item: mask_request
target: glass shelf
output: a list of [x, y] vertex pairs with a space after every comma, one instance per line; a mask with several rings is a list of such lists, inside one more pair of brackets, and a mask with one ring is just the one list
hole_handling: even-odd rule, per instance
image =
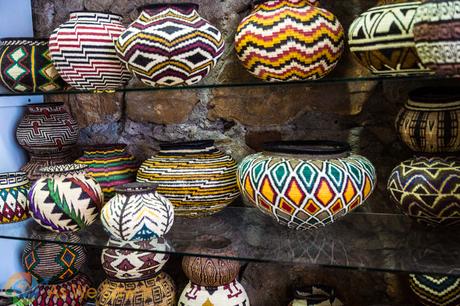
[[312, 86], [320, 84], [356, 83], [360, 82], [379, 81], [416, 81], [439, 80], [444, 80], [457, 79], [455, 78], [448, 78], [439, 76], [422, 74], [423, 75], [401, 76], [380, 76], [374, 75], [350, 77], [328, 77], [317, 80], [294, 81], [286, 82], [263, 82], [260, 80], [255, 79], [249, 82], [221, 83], [210, 83], [202, 82], [198, 84], [188, 86], [172, 87], [148, 87], [142, 86], [128, 87], [107, 91], [90, 91], [68, 90], [43, 93], [44, 92], [30, 93], [4, 92], [0, 92], [0, 97], [5, 96], [23, 96], [46, 95], [75, 94], [84, 94], [125, 92], [148, 91], [173, 90], [207, 89], [220, 88], [253, 87], [263, 87], [280, 86], [299, 85]]
[[[165, 236], [171, 248], [165, 250], [163, 245], [161, 252], [183, 255], [226, 258], [244, 261], [290, 263], [376, 271], [426, 273], [433, 274], [460, 275], [460, 228], [428, 228], [403, 215], [375, 213], [353, 213], [326, 227], [308, 231], [294, 231], [278, 224], [255, 208], [237, 207], [230, 207], [215, 215], [198, 219], [177, 218], [170, 233]], [[100, 222], [77, 234], [81, 240], [79, 244], [100, 248], [105, 248], [109, 237], [104, 231]], [[34, 222], [30, 222], [27, 231], [17, 231], [13, 234], [6, 232], [0, 227], [0, 238], [7, 239], [34, 240], [62, 243], [62, 241], [42, 239], [43, 229]], [[208, 235], [216, 236], [230, 241], [233, 250], [218, 256], [199, 250], [202, 246], [209, 245]], [[159, 251], [149, 249], [143, 251]]]

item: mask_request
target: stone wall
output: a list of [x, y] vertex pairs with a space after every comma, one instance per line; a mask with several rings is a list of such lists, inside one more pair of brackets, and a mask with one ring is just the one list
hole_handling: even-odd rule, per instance
[[[130, 149], [141, 161], [155, 153], [160, 141], [180, 141], [192, 139], [215, 139], [218, 146], [231, 154], [238, 160], [257, 149], [263, 141], [282, 139], [331, 139], [348, 141], [356, 152], [367, 156], [377, 167], [380, 182], [377, 189], [367, 206], [361, 209], [377, 212], [396, 212], [395, 208], [388, 200], [385, 190], [386, 180], [392, 168], [400, 161], [410, 157], [410, 151], [399, 142], [393, 127], [394, 118], [407, 97], [409, 90], [422, 84], [413, 81], [357, 82], [350, 81], [325, 84], [269, 86], [248, 86], [233, 88], [213, 88], [194, 90], [178, 90], [140, 91], [111, 94], [88, 94], [47, 96], [50, 101], [65, 101], [78, 121], [82, 129], [80, 142], [93, 144], [109, 142], [124, 142], [130, 144]], [[194, 0], [201, 5], [200, 13], [220, 29], [226, 37], [227, 50], [206, 83], [255, 83], [254, 79], [240, 65], [233, 50], [233, 39], [238, 22], [250, 11], [251, 0]], [[312, 281], [316, 279], [333, 281], [337, 271], [305, 267], [285, 267], [273, 265], [257, 265], [251, 264], [243, 276], [254, 305], [285, 305], [289, 298], [287, 288], [297, 281]], [[46, 37], [61, 23], [66, 21], [69, 12], [77, 10], [96, 10], [109, 11], [125, 16], [124, 21], [127, 25], [138, 16], [136, 7], [153, 2], [146, 0], [33, 0], [33, 10], [36, 37]], [[408, 301], [406, 294], [407, 284], [399, 276], [381, 273], [369, 273], [340, 271], [341, 280], [333, 284], [344, 287], [345, 300], [351, 305], [357, 306], [374, 304], [406, 305]], [[359, 13], [376, 4], [377, 0], [354, 0], [340, 1], [324, 0], [323, 6], [336, 14], [346, 29]], [[369, 74], [355, 62], [347, 51], [330, 77], [356, 77]], [[274, 278], [263, 286], [263, 292], [275, 291], [263, 297], [255, 291], [260, 285], [257, 276], [262, 272]], [[355, 295], [351, 284], [358, 286], [361, 294]], [[133, 80], [129, 86], [141, 86], [138, 81]], [[348, 277], [354, 279], [347, 285]], [[286, 282], [281, 284], [277, 278]]]

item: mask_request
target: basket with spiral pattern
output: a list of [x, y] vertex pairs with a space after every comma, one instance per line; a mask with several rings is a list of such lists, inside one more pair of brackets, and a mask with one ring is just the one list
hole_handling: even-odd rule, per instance
[[158, 185], [157, 191], [169, 199], [175, 207], [176, 216], [199, 217], [212, 214], [221, 210], [231, 203], [239, 194], [236, 179], [236, 163], [233, 158], [217, 149], [212, 140], [204, 140], [178, 143], [161, 144], [159, 153], [144, 162], [138, 172], [137, 181], [154, 183]]
[[101, 12], [89, 12], [81, 11], [71, 13], [68, 21], [67, 21], [54, 30], [50, 37], [49, 43], [49, 47], [51, 58], [57, 70], [65, 81], [78, 90], [112, 90], [121, 87], [131, 79], [131, 75], [124, 65], [119, 59], [116, 54], [114, 42], [125, 29], [122, 23], [122, 16]]
[[57, 232], [61, 232], [78, 231], [92, 224], [97, 218], [100, 210], [104, 201], [103, 193], [99, 184], [91, 177], [85, 174], [85, 170], [86, 166], [77, 164], [63, 164], [65, 165], [52, 166], [41, 169], [42, 177], [34, 183], [29, 192], [29, 207], [31, 215], [40, 225], [47, 229]]

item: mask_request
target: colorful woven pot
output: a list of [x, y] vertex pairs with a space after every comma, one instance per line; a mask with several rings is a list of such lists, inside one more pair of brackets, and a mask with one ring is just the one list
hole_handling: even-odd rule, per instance
[[24, 172], [12, 172], [8, 173], [0, 173], [0, 224], [19, 222], [25, 220], [29, 217], [28, 210], [28, 200], [27, 198], [30, 186], [29, 180]]
[[190, 281], [197, 285], [212, 287], [216, 287], [229, 284], [237, 278], [240, 268], [239, 262], [234, 260], [222, 259], [222, 257], [227, 258], [237, 255], [235, 251], [232, 247], [232, 241], [223, 237], [212, 235], [205, 235], [196, 240], [200, 247], [196, 246], [187, 250], [187, 253], [196, 254], [204, 254], [214, 256], [214, 258], [187, 256], [183, 257], [182, 264], [183, 270]]
[[42, 177], [34, 183], [29, 193], [30, 212], [33, 218], [42, 226], [47, 229], [58, 232], [78, 231], [93, 223], [97, 218], [100, 209], [104, 201], [102, 190], [98, 183], [91, 177], [85, 173], [86, 166], [75, 164], [67, 164], [63, 165], [53, 166], [41, 169]]
[[171, 229], [174, 221], [174, 210], [170, 201], [156, 192], [156, 185], [152, 184], [129, 183], [115, 189], [117, 194], [103, 207], [101, 214], [102, 223], [105, 229], [114, 239], [124, 241], [134, 241], [149, 240], [163, 236]]
[[424, 64], [439, 75], [460, 77], [460, 15], [458, 14], [459, 0], [424, 0], [417, 10], [414, 21], [414, 29], [413, 29], [415, 44], [417, 52]]
[[400, 3], [396, 3], [378, 6], [370, 9], [362, 14], [351, 24], [348, 35], [350, 49], [360, 63], [374, 74], [381, 75], [405, 75], [431, 73], [429, 69], [423, 65], [417, 53], [415, 47], [413, 31], [415, 15], [416, 11], [420, 4], [419, 0], [414, 2]]
[[308, 0], [273, 0], [271, 1], [259, 1], [250, 15], [243, 19], [238, 27], [235, 39], [235, 47], [237, 55], [243, 65], [251, 74], [265, 81], [286, 81], [312, 79], [319, 79], [325, 76], [335, 68], [343, 52], [344, 46], [344, 31], [339, 21], [331, 12], [315, 6]]
[[315, 285], [300, 289], [295, 291], [295, 296], [294, 300], [289, 303], [289, 306], [343, 306], [343, 304], [337, 297], [334, 289], [330, 287], [321, 285]]
[[69, 20], [54, 30], [50, 37], [49, 44], [50, 56], [57, 70], [65, 81], [78, 90], [113, 90], [121, 87], [130, 80], [131, 76], [125, 66], [119, 59], [116, 54], [114, 43], [125, 29], [122, 23], [122, 16], [100, 12], [75, 12], [70, 14]]
[[359, 155], [350, 153], [350, 146], [345, 143], [326, 141], [285, 141], [266, 144], [264, 152], [251, 155], [247, 157], [240, 163], [237, 175], [240, 188], [244, 197], [265, 213], [271, 216], [280, 223], [296, 229], [309, 229], [323, 226], [336, 220], [363, 204], [372, 192], [376, 183], [376, 175], [374, 167], [369, 160]]
[[[87, 257], [85, 248], [81, 245], [77, 245], [80, 241], [79, 237], [71, 233], [53, 233], [47, 232], [31, 236], [37, 240], [27, 242], [24, 249], [22, 257], [22, 262], [25, 270], [34, 276], [41, 284], [50, 284], [61, 283], [69, 280], [76, 276], [82, 267], [86, 263]], [[53, 243], [43, 241], [57, 241]]]
[[91, 280], [85, 275], [80, 272], [77, 276], [66, 282], [58, 284], [40, 285], [38, 286], [31, 305], [36, 306], [82, 306], [86, 305], [87, 295], [88, 291], [91, 287]]
[[409, 283], [411, 288], [419, 303], [426, 306], [460, 306], [460, 278], [452, 276], [416, 275], [412, 273], [409, 277]]
[[93, 146], [85, 147], [83, 156], [76, 160], [75, 163], [87, 165], [86, 172], [94, 178], [100, 185], [104, 193], [104, 197], [106, 201], [110, 200], [115, 194], [115, 187], [121, 185], [135, 181], [138, 167], [138, 163], [132, 155], [126, 151], [126, 144], [101, 144]]
[[401, 110], [396, 120], [396, 128], [403, 142], [411, 149], [417, 152], [432, 153], [455, 152], [460, 151], [460, 91], [454, 87], [437, 87], [435, 88], [421, 88], [410, 93], [409, 100]]
[[43, 39], [25, 38], [5, 38], [0, 40], [0, 84], [7, 89], [13, 92], [49, 92], [64, 89], [65, 83], [59, 75], [51, 61], [48, 48], [48, 40]]
[[27, 151], [38, 155], [42, 155], [67, 151], [74, 149], [78, 139], [79, 133], [78, 123], [67, 110], [63, 103], [42, 103], [40, 104], [32, 104], [28, 105], [25, 113], [22, 119], [19, 123], [16, 132], [16, 137], [20, 145]]
[[160, 271], [169, 259], [170, 255], [164, 252], [170, 251], [170, 247], [164, 237], [145, 241], [119, 241], [112, 239], [108, 241], [108, 248], [103, 249], [101, 257], [102, 266], [109, 280], [120, 281], [142, 280], [151, 278]]
[[168, 86], [191, 85], [200, 81], [209, 74], [223, 53], [224, 49], [224, 41], [221, 32], [198, 14], [198, 4], [187, 3], [163, 4], [148, 5], [140, 8], [141, 14], [120, 37], [115, 44], [118, 55], [132, 73], [138, 77], [145, 84], [151, 86]]
[[168, 198], [174, 204], [176, 216], [197, 217], [213, 214], [221, 210], [231, 203], [239, 194], [236, 181], [236, 162], [232, 157], [223, 153], [214, 146], [214, 141], [206, 140], [177, 143], [161, 144], [159, 153], [142, 164], [138, 172], [137, 181], [142, 182], [150, 182], [158, 184], [157, 191]]
[[32, 104], [27, 106], [25, 113], [23, 117], [17, 126], [16, 135], [18, 142], [29, 154], [31, 158], [30, 162], [22, 167], [21, 170], [27, 173], [30, 180], [33, 181], [40, 177], [39, 171], [39, 167], [64, 163], [72, 161], [72, 151], [75, 147], [78, 139], [79, 133], [78, 123], [67, 110], [63, 103], [44, 103], [40, 104]]
[[130, 306], [134, 305], [139, 306], [149, 306], [153, 305], [158, 306], [175, 306], [176, 298], [176, 287], [171, 277], [163, 272], [156, 276], [147, 280], [128, 282], [116, 282], [108, 280], [103, 281], [98, 288], [97, 299], [97, 305], [112, 306]]
[[194, 284], [190, 281], [182, 292], [177, 306], [201, 306], [205, 305], [222, 306], [227, 306], [231, 305], [240, 306], [250, 306], [250, 302], [244, 287], [236, 280], [231, 283], [220, 287], [207, 287]]
[[456, 157], [448, 157], [444, 158], [440, 157], [416, 157], [403, 162], [393, 170], [388, 181], [387, 187], [393, 201], [404, 213], [416, 219], [418, 222], [430, 225], [452, 225], [460, 222], [460, 194], [458, 188], [460, 181], [460, 158]]

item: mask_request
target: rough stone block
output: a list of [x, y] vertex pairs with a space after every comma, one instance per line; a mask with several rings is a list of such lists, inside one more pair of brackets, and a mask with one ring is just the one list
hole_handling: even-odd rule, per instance
[[143, 122], [147, 122], [159, 124], [176, 124], [185, 122], [188, 118], [196, 104], [199, 102], [199, 96], [197, 90], [159, 90], [161, 91], [130, 92], [126, 94], [126, 110], [128, 118], [134, 121]]
[[101, 94], [75, 94], [69, 95], [65, 94], [53, 95], [47, 96], [46, 100], [52, 102], [62, 102], [66, 103], [79, 124], [81, 128], [87, 127], [93, 124], [110, 123], [120, 120], [122, 116], [123, 104], [123, 93], [103, 93]]

